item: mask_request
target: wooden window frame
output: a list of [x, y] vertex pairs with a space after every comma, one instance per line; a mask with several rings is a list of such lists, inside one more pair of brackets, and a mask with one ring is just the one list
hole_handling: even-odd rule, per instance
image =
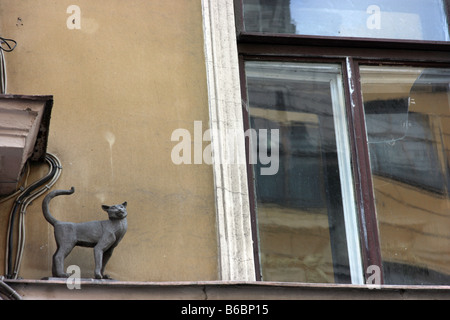
[[[426, 67], [450, 67], [450, 42], [401, 40], [361, 38], [311, 36], [283, 34], [255, 33], [245, 32], [243, 26], [243, 0], [234, 0], [237, 48], [239, 60], [242, 101], [247, 101], [244, 63], [249, 60], [278, 61], [320, 62], [341, 63], [344, 79], [352, 163], [354, 174], [355, 193], [357, 212], [359, 220], [361, 249], [364, 270], [368, 270], [369, 265], [378, 265], [382, 271], [382, 263], [373, 188], [366, 129], [360, 82], [359, 65], [419, 66]], [[257, 240], [256, 205], [254, 179], [252, 165], [247, 164], [247, 173], [253, 238]], [[261, 280], [258, 241], [254, 241], [253, 246], [256, 280]], [[249, 129], [249, 116], [247, 108], [242, 107], [244, 131]], [[450, 19], [450, 0], [445, 0], [447, 16]], [[370, 274], [365, 274], [366, 282]], [[380, 281], [383, 285], [383, 274]], [[247, 144], [246, 148], [247, 154], [249, 149]]]

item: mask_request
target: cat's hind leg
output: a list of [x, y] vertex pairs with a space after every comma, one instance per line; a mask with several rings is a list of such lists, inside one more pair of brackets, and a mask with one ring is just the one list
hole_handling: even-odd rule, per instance
[[53, 257], [52, 273], [54, 277], [67, 278], [71, 275], [65, 272], [64, 265], [64, 260], [70, 253], [77, 243], [75, 225], [71, 223], [58, 222], [54, 226], [54, 230], [55, 240], [57, 245], [57, 249]]
[[67, 278], [71, 275], [67, 273], [66, 273], [64, 269], [64, 261], [65, 259], [72, 250], [74, 246], [75, 245], [64, 243], [63, 245], [59, 245], [57, 250], [53, 256], [53, 258], [52, 273], [54, 277], [63, 278]]

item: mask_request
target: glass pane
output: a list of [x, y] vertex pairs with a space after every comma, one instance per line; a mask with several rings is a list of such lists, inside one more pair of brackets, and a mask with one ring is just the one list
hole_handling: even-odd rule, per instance
[[361, 78], [375, 199], [379, 227], [382, 257], [386, 284], [450, 284], [450, 199], [449, 194], [450, 180], [449, 176], [450, 142], [450, 69], [431, 69], [404, 67], [367, 67], [361, 67]]
[[[259, 62], [246, 62], [246, 69], [250, 122], [250, 162], [254, 164], [254, 172], [256, 179], [257, 214], [261, 263], [263, 280], [327, 283], [362, 283], [358, 237], [355, 214], [345, 114], [340, 65], [331, 65]], [[267, 162], [267, 154], [273, 159]]]
[[292, 34], [345, 37], [380, 38], [439, 41], [449, 41], [449, 33], [444, 0], [295, 0], [244, 0], [244, 20], [245, 30], [249, 32], [283, 33]]

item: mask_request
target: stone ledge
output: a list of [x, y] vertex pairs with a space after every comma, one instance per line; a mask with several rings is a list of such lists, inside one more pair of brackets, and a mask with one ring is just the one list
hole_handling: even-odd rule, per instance
[[213, 300], [377, 300], [382, 299], [397, 300], [438, 299], [445, 300], [450, 299], [450, 286], [382, 286], [378, 288], [372, 288], [365, 286], [326, 284], [314, 284], [267, 282], [230, 282], [216, 281], [194, 282], [138, 282], [105, 280], [81, 279], [79, 290], [70, 290], [67, 286], [65, 279], [50, 278], [49, 280], [5, 280], [5, 282], [20, 294], [24, 300], [31, 299], [50, 300], [54, 299], [59, 300], [75, 299], [82, 300]]

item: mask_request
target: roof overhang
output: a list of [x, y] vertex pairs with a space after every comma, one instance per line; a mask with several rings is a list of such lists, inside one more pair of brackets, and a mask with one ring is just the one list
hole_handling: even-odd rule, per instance
[[51, 113], [53, 102], [53, 96], [7, 95], [0, 95], [0, 195], [5, 195], [10, 194], [16, 191], [24, 166], [28, 160], [35, 161], [44, 161], [46, 153]]

